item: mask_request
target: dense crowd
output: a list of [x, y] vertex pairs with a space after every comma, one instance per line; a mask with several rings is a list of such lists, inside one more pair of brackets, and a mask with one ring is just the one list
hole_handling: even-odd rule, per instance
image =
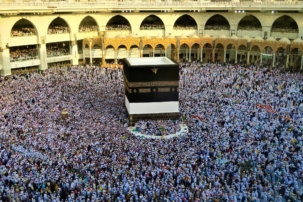
[[178, 26], [174, 26], [174, 29], [178, 30], [185, 29], [197, 29], [197, 26], [185, 25], [176, 25]]
[[165, 29], [164, 25], [162, 24], [142, 24], [140, 28], [142, 30], [158, 30]]
[[[15, 76], [0, 83], [0, 197], [3, 202], [12, 201], [159, 201], [194, 202], [217, 200], [239, 202], [251, 201], [270, 202], [290, 201], [298, 202], [303, 200], [303, 186], [302, 182], [303, 168], [302, 158], [303, 124], [303, 83], [302, 76], [298, 74], [283, 74], [278, 70], [273, 70], [252, 66], [246, 68], [236, 65], [202, 64], [194, 62], [180, 64], [180, 113], [185, 115], [189, 131], [187, 135], [166, 140], [154, 140], [132, 136], [127, 129], [129, 123], [123, 106], [124, 100], [123, 73], [121, 69], [111, 69], [81, 66], [49, 69], [41, 74], [34, 73], [23, 76]], [[148, 125], [148, 129], [159, 127], [163, 122]], [[68, 118], [63, 119], [61, 113], [65, 108], [68, 112]]]
[[261, 31], [262, 29], [262, 27], [260, 26], [246, 25], [242, 25], [240, 26], [239, 24], [238, 30], [254, 30]]
[[94, 25], [80, 25], [79, 28], [79, 32], [85, 32], [98, 31], [98, 26]]
[[60, 47], [55, 45], [51, 45], [47, 46], [47, 51], [46, 49], [47, 55], [47, 57], [55, 57], [59, 56], [70, 55], [70, 53], [69, 46], [64, 46]]
[[206, 25], [205, 28], [207, 30], [229, 30], [230, 28], [230, 26], [228, 25]]
[[122, 25], [108, 25], [106, 26], [106, 30], [130, 30], [131, 29], [130, 25], [120, 24]]
[[10, 51], [10, 60], [11, 62], [20, 61], [30, 60], [34, 59], [38, 59], [38, 53], [37, 48], [32, 46], [33, 47], [29, 47], [11, 48]]
[[138, 121], [135, 125], [135, 130], [140, 133], [143, 134], [145, 134], [149, 136], [159, 136], [172, 134], [176, 134], [176, 133], [181, 131], [181, 126], [179, 125], [183, 124], [178, 120], [146, 120], [144, 121]]
[[69, 33], [69, 27], [67, 26], [51, 26], [48, 28], [48, 32], [46, 33], [51, 34], [62, 34]]
[[275, 32], [298, 32], [298, 28], [290, 27], [272, 27], [272, 31]]
[[23, 27], [19, 29], [13, 28], [11, 32], [11, 37], [15, 37], [28, 36], [36, 35], [36, 29], [33, 27]]

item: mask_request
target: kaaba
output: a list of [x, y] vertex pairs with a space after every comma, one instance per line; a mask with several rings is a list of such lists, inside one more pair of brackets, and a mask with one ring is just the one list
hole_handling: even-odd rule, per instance
[[179, 117], [179, 65], [166, 57], [155, 57], [151, 58], [125, 58], [121, 61], [123, 65], [124, 74], [125, 100], [125, 106], [129, 115], [135, 119], [140, 119], [177, 118]]

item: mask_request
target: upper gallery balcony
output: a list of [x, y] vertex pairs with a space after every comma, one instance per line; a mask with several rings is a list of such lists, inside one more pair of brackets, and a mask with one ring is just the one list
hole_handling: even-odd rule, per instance
[[72, 12], [73, 13], [82, 12], [127, 12], [162, 11], [168, 12], [181, 11], [190, 11], [194, 10], [196, 11], [219, 10], [226, 10], [230, 11], [239, 10], [248, 10], [269, 11], [274, 10], [278, 11], [281, 10], [303, 12], [303, 1], [293, 0], [286, 0], [282, 1], [272, 0], [201, 0], [0, 0], [0, 14], [13, 15], [20, 13], [32, 13], [36, 14], [49, 13]]

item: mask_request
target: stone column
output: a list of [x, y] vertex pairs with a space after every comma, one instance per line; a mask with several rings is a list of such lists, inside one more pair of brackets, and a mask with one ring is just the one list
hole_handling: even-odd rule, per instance
[[102, 65], [106, 65], [105, 57], [104, 50], [102, 50]]
[[260, 65], [262, 65], [262, 52], [260, 55]]
[[199, 61], [200, 57], [199, 59], [200, 55], [200, 48], [198, 48], [196, 54], [196, 60]]
[[8, 48], [5, 47], [1, 48], [0, 46], [0, 52], [1, 56], [0, 58], [2, 62], [0, 63], [2, 67], [1, 72], [1, 76], [4, 76], [11, 75], [11, 70], [10, 57], [10, 53]]
[[114, 64], [117, 64], [117, 61], [118, 51], [114, 51]]
[[303, 53], [301, 56], [301, 63], [300, 70], [302, 70], [303, 68]]
[[176, 61], [179, 62], [180, 62], [180, 48], [176, 48]]
[[237, 63], [237, 50], [235, 50], [235, 63]]
[[275, 65], [275, 54], [273, 54], [272, 65], [273, 68]]
[[72, 65], [76, 65], [80, 64], [77, 62], [79, 61], [78, 50], [77, 41], [75, 40], [71, 42], [72, 46], [71, 51], [72, 58], [71, 63]]
[[224, 49], [224, 54], [223, 61], [225, 64], [226, 60], [226, 49]]
[[188, 61], [191, 62], [191, 48], [189, 48]]
[[46, 42], [46, 38], [45, 36], [41, 36], [40, 39], [41, 40], [39, 46], [39, 53], [40, 65], [39, 69], [42, 70], [46, 70], [48, 68], [47, 63], [47, 57]]
[[215, 62], [215, 49], [213, 49], [212, 52], [212, 59], [211, 57], [212, 62]]
[[[82, 59], [84, 65], [86, 63], [85, 56], [85, 50], [84, 46], [82, 46], [82, 50], [83, 58]], [[102, 50], [102, 52], [103, 52], [103, 51]]]
[[185, 56], [185, 60], [188, 61], [188, 49], [186, 47]]
[[90, 49], [90, 65], [92, 65], [92, 48], [90, 47], [89, 51]]
[[285, 67], [288, 68], [289, 66], [289, 55], [288, 53], [286, 59], [286, 63]]
[[251, 63], [250, 62], [250, 51], [247, 51], [247, 64]]
[[203, 62], [203, 46], [200, 51], [201, 51], [200, 54], [201, 54], [200, 57], [200, 61]]

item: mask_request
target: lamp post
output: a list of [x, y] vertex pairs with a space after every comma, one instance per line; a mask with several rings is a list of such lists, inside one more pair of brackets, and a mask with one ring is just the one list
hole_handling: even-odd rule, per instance
[[164, 132], [165, 128], [163, 124], [161, 128], [162, 137], [164, 140]]
[[67, 119], [69, 114], [68, 113], [67, 109], [63, 109], [63, 111], [61, 113], [62, 119], [66, 120]]
[[183, 127], [185, 127], [186, 119], [185, 113], [182, 117], [182, 123]]
[[130, 117], [130, 121], [129, 119], [130, 127], [131, 131], [132, 129], [133, 119], [131, 115]]

